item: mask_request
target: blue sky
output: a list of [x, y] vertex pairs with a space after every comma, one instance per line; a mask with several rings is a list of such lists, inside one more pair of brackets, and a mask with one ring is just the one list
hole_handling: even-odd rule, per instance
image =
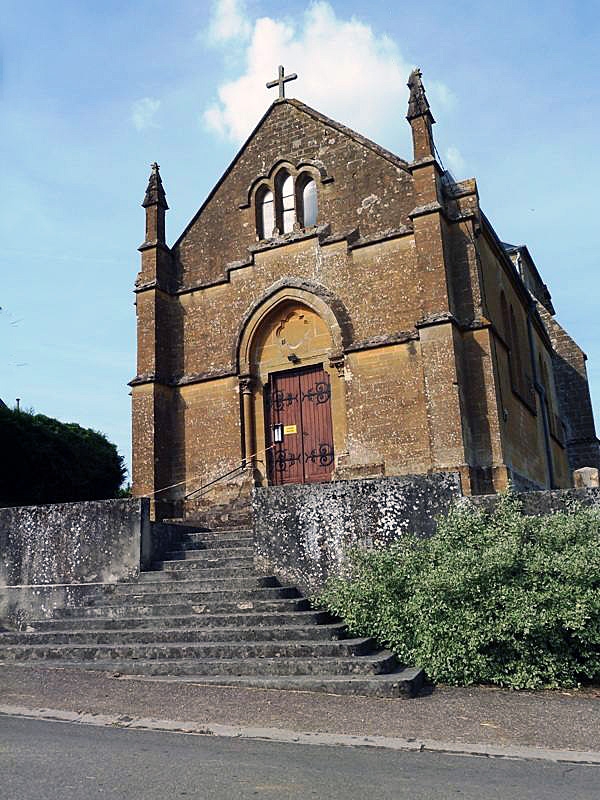
[[0, 104], [1, 211], [0, 216], [0, 397], [10, 405], [19, 396], [23, 406], [105, 432], [130, 461], [130, 404], [127, 383], [135, 374], [135, 318], [132, 292], [144, 227], [142, 200], [152, 160], [159, 161], [169, 203], [167, 236], [173, 242], [234, 155], [240, 142], [272, 100], [263, 83], [275, 76], [278, 63], [300, 75], [287, 92], [373, 138], [404, 157], [410, 158], [405, 82], [411, 67], [420, 65], [436, 121], [435, 136], [442, 159], [458, 178], [477, 177], [482, 207], [504, 241], [527, 244], [552, 293], [559, 320], [586, 350], [596, 416], [600, 421], [600, 335], [597, 200], [600, 172], [597, 144], [600, 125], [600, 5], [596, 0], [473, 2], [315, 3], [220, 0], [216, 2], [133, 0], [74, 1], [0, 0], [0, 45], [2, 53]]

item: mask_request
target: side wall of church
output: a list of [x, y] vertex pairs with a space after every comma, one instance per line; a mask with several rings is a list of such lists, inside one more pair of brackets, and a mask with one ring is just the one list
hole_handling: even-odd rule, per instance
[[570, 469], [571, 471], [584, 467], [600, 468], [600, 450], [595, 430], [592, 405], [587, 375], [585, 354], [559, 323], [541, 307], [540, 311], [554, 347], [553, 363], [554, 381], [556, 389], [556, 398], [562, 419], [564, 423]]
[[506, 488], [506, 478], [504, 468], [497, 387], [493, 366], [494, 362], [493, 351], [494, 343], [489, 327], [476, 330], [463, 332], [458, 339], [459, 343], [457, 363], [459, 384], [462, 392], [463, 426], [466, 460], [471, 467], [471, 492], [476, 493], [488, 493]]
[[[526, 310], [529, 298], [516, 288], [518, 284], [508, 275], [508, 267], [495, 252], [493, 247], [483, 236], [478, 240], [488, 316], [492, 323], [492, 350], [497, 372], [501, 440], [504, 460], [510, 471], [513, 484], [518, 488], [546, 488], [550, 486], [548, 459], [550, 453], [552, 476], [555, 487], [565, 487], [571, 485], [568, 463], [557, 414], [556, 394], [552, 374], [552, 351], [538, 325], [528, 323]], [[541, 362], [548, 368], [546, 423], [542, 406], [542, 397], [535, 387]], [[532, 364], [532, 347], [535, 361]]]

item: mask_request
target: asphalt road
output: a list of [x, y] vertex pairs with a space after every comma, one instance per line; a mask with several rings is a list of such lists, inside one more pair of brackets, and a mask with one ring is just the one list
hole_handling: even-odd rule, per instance
[[0, 716], [0, 796], [5, 800], [125, 800], [160, 800], [180, 798], [209, 798], [213, 800], [234, 800], [263, 798], [349, 800], [375, 797], [379, 800], [445, 800], [450, 797], [471, 800], [538, 800], [597, 800], [600, 795], [600, 768], [592, 766], [404, 752], [347, 747], [313, 746], [230, 739], [150, 731], [124, 730], [4, 716]]

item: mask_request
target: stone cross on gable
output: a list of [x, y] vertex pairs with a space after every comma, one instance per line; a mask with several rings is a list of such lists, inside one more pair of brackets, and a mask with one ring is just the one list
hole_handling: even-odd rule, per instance
[[266, 87], [270, 89], [276, 86], [280, 87], [279, 88], [279, 95], [278, 99], [285, 99], [285, 90], [284, 86], [286, 82], [287, 82], [298, 78], [296, 73], [286, 76], [284, 74], [284, 68], [281, 64], [278, 68], [278, 78], [275, 80], [267, 82]]

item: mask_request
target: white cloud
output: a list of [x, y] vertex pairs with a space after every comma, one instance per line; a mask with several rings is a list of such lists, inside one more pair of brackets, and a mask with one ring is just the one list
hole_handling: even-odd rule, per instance
[[[384, 35], [377, 35], [370, 26], [354, 18], [344, 19], [338, 17], [329, 2], [319, 1], [310, 6], [297, 26], [287, 21], [264, 17], [254, 21], [246, 48], [244, 73], [236, 79], [221, 85], [218, 90], [218, 100], [204, 111], [203, 120], [208, 128], [237, 142], [243, 141], [257, 122], [271, 100], [264, 83], [275, 78], [278, 64], [284, 64], [287, 72], [298, 72], [298, 82], [286, 84], [286, 95], [299, 97], [309, 105], [377, 140], [395, 145], [402, 137], [402, 150], [406, 149], [409, 138], [408, 126], [402, 126], [408, 97], [406, 82], [413, 66], [403, 56], [395, 42]], [[446, 87], [438, 83], [435, 90], [441, 95]]]
[[244, 40], [248, 38], [252, 29], [251, 23], [247, 16], [244, 0], [216, 0], [213, 6], [213, 11], [208, 30], [208, 41], [214, 44], [222, 44], [237, 40]]
[[450, 170], [453, 174], [456, 173], [455, 178], [462, 173], [465, 167], [465, 161], [459, 149], [453, 146], [449, 146], [446, 150], [445, 154], [448, 166]]
[[150, 127], [156, 127], [157, 125], [154, 118], [161, 104], [160, 100], [155, 99], [148, 97], [137, 100], [132, 104], [131, 115], [131, 119], [135, 127], [139, 132]]
[[426, 88], [430, 104], [436, 108], [440, 108], [443, 110], [451, 110], [455, 108], [457, 102], [455, 93], [445, 84], [439, 81], [431, 80], [426, 82]]

